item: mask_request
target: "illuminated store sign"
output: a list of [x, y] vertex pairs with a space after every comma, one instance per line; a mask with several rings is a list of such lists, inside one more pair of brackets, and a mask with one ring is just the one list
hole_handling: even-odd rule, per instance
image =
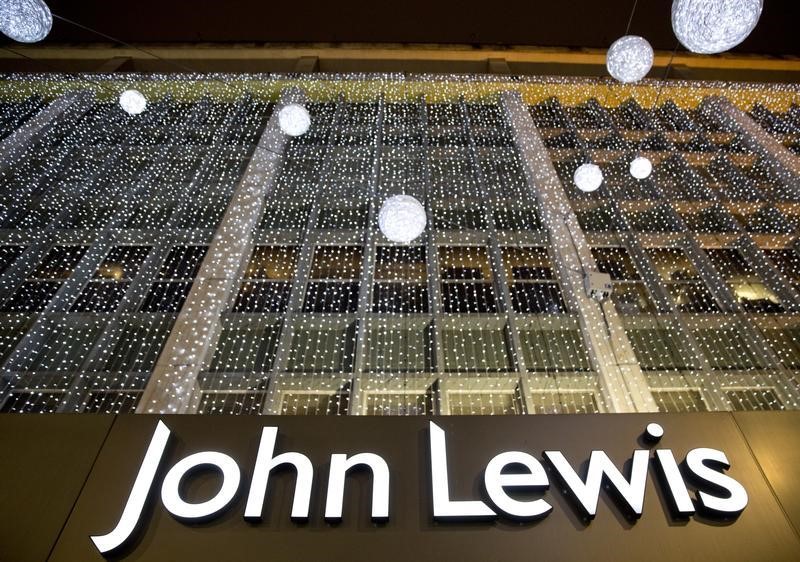
[[[585, 518], [592, 519], [596, 516], [601, 487], [612, 493], [629, 516], [637, 518], [642, 516], [648, 469], [652, 461], [660, 477], [662, 496], [675, 516], [689, 517], [699, 508], [708, 517], [734, 518], [747, 507], [748, 494], [740, 483], [724, 473], [731, 465], [724, 451], [708, 448], [694, 448], [686, 454], [683, 471], [671, 449], [638, 449], [633, 452], [627, 477], [619, 470], [603, 450], [591, 451], [583, 478], [559, 450], [544, 450], [541, 460], [524, 451], [503, 451], [487, 461], [482, 480], [486, 498], [453, 498], [448, 478], [460, 468], [448, 463], [445, 431], [433, 422], [429, 422], [428, 439], [432, 519], [444, 521], [508, 519], [531, 521], [547, 517], [554, 508], [544, 497], [530, 498], [531, 492], [544, 492], [551, 486], [548, 471], [559, 479], [568, 495]], [[241, 468], [233, 457], [218, 451], [201, 451], [187, 456], [170, 467], [159, 486], [163, 507], [177, 519], [187, 522], [205, 521], [220, 516], [230, 505], [241, 488]], [[299, 452], [275, 452], [278, 427], [263, 427], [243, 514], [247, 521], [261, 520], [272, 470], [289, 466], [296, 472], [291, 518], [298, 521], [309, 520], [315, 468], [308, 456]], [[331, 453], [325, 492], [324, 518], [328, 521], [342, 520], [346, 476], [350, 470], [366, 470], [371, 476], [371, 520], [386, 521], [391, 517], [390, 492], [391, 469], [386, 460], [376, 453], [361, 452], [356, 454]], [[90, 537], [98, 550], [105, 554], [123, 546], [142, 523], [142, 514], [152, 490], [158, 490], [156, 479], [171, 433], [163, 421], [158, 421], [117, 525], [109, 533]], [[181, 494], [182, 486], [196, 469], [209, 467], [221, 473], [221, 482], [212, 498], [198, 503], [187, 501]], [[660, 425], [650, 423], [643, 437], [655, 446], [665, 432]], [[697, 494], [692, 498], [684, 474]], [[526, 491], [524, 497], [514, 491]]]

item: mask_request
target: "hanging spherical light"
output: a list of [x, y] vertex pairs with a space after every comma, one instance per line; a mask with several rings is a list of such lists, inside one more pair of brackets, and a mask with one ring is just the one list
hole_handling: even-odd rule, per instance
[[620, 38], [613, 43], [607, 52], [606, 65], [611, 76], [623, 83], [637, 82], [646, 76], [653, 64], [654, 52], [648, 41], [639, 36], [629, 35]]
[[690, 51], [702, 54], [712, 54], [721, 53], [738, 45], [747, 38], [757, 24], [763, 7], [763, 0], [674, 0], [672, 7], [672, 24], [674, 33], [682, 45]]
[[131, 115], [139, 115], [146, 109], [147, 101], [143, 94], [137, 90], [133, 89], [130, 89], [125, 91], [120, 95], [119, 100], [120, 105], [124, 111]]
[[385, 200], [378, 215], [378, 222], [380, 230], [391, 242], [407, 243], [413, 241], [424, 231], [426, 224], [426, 215], [424, 207], [417, 199], [408, 195], [395, 195]]
[[630, 165], [630, 172], [633, 177], [640, 180], [648, 178], [652, 172], [652, 164], [650, 160], [642, 155], [633, 159]]
[[284, 106], [280, 111], [278, 117], [280, 129], [286, 134], [294, 137], [303, 135], [309, 130], [311, 123], [311, 118], [306, 108], [299, 104], [291, 103]]
[[53, 19], [49, 7], [41, 0], [0, 0], [0, 32], [16, 41], [24, 43], [32, 43], [40, 41], [48, 35], [52, 27]]
[[593, 192], [599, 188], [603, 181], [603, 175], [599, 166], [591, 163], [587, 163], [578, 167], [574, 174], [574, 181], [576, 186], [583, 192]]

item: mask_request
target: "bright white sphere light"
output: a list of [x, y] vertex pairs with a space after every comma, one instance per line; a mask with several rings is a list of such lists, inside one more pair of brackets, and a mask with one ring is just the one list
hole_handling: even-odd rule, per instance
[[125, 91], [120, 95], [119, 100], [120, 105], [124, 111], [131, 115], [139, 115], [144, 111], [147, 105], [147, 101], [143, 94], [137, 90], [133, 89], [130, 89]]
[[603, 175], [599, 166], [590, 163], [586, 163], [577, 168], [574, 174], [574, 182], [579, 189], [584, 192], [592, 192], [598, 189], [602, 183], [603, 179]]
[[640, 156], [634, 159], [633, 159], [630, 165], [630, 172], [633, 177], [640, 180], [648, 178], [652, 172], [652, 163], [647, 157]]
[[311, 123], [311, 118], [305, 107], [299, 104], [291, 103], [284, 106], [280, 111], [278, 117], [280, 129], [286, 134], [294, 137], [303, 135], [309, 130]]
[[17, 42], [32, 43], [40, 41], [48, 35], [52, 27], [53, 19], [49, 7], [41, 0], [0, 0], [0, 32]]
[[721, 53], [735, 47], [747, 38], [757, 24], [763, 7], [763, 0], [674, 0], [672, 7], [672, 24], [674, 33], [682, 45], [690, 51], [702, 54], [712, 54]]
[[381, 231], [391, 242], [406, 243], [413, 241], [424, 231], [426, 224], [426, 214], [423, 205], [414, 197], [407, 195], [395, 195], [385, 200], [379, 212], [378, 223]]
[[611, 76], [623, 83], [637, 82], [646, 76], [652, 67], [654, 59], [654, 52], [648, 41], [639, 36], [628, 35], [620, 38], [613, 43], [607, 52], [606, 65]]

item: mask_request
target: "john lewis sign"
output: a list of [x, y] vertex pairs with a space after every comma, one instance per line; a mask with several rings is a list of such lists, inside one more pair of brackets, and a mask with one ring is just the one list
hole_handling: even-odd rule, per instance
[[0, 416], [0, 518], [0, 559], [67, 561], [137, 560], [248, 561], [346, 560], [350, 562], [465, 560], [619, 560], [622, 551], [628, 559], [665, 560], [800, 560], [800, 544], [790, 522], [799, 499], [795, 475], [800, 414], [722, 414], [392, 418], [217, 416]]
[[[590, 451], [585, 477], [581, 476], [560, 450], [548, 450], [541, 453], [564, 485], [564, 490], [588, 519], [595, 518], [602, 485], [619, 499], [622, 507], [634, 518], [642, 517], [648, 468], [652, 457], [662, 477], [662, 494], [675, 516], [689, 517], [702, 508], [710, 517], [729, 518], [739, 515], [748, 504], [748, 494], [739, 482], [724, 473], [731, 465], [724, 451], [700, 446], [686, 453], [684, 473], [695, 482], [697, 490], [694, 502], [672, 449], [635, 449], [630, 460], [630, 473], [626, 477], [603, 450]], [[431, 518], [440, 521], [488, 520], [503, 517], [529, 521], [547, 517], [553, 509], [545, 498], [523, 499], [516, 498], [513, 491], [523, 489], [545, 492], [550, 486], [550, 481], [541, 461], [526, 451], [505, 451], [492, 456], [483, 472], [483, 485], [488, 499], [452, 499], [449, 485], [450, 471], [459, 469], [448, 465], [446, 435], [443, 429], [431, 420], [428, 434], [432, 507]], [[240, 466], [234, 458], [220, 451], [199, 451], [186, 456], [169, 468], [160, 487], [161, 504], [170, 514], [183, 522], [208, 521], [228, 509], [242, 485]], [[262, 430], [243, 516], [247, 520], [261, 520], [272, 470], [289, 466], [296, 474], [290, 518], [299, 521], [309, 520], [312, 489], [315, 483], [315, 469], [309, 457], [298, 451], [275, 452], [278, 427], [266, 426]], [[390, 466], [382, 456], [371, 452], [360, 452], [353, 454], [331, 453], [325, 490], [324, 520], [336, 523], [342, 519], [346, 477], [349, 471], [357, 469], [367, 470], [371, 478], [371, 519], [376, 522], [390, 519]], [[107, 554], [125, 545], [141, 522], [142, 514], [164, 456], [171, 432], [163, 420], [158, 422], [118, 523], [110, 533], [90, 537], [101, 554]], [[186, 500], [181, 492], [183, 482], [200, 468], [213, 468], [221, 477], [218, 488], [211, 498], [196, 502]], [[663, 437], [664, 431], [659, 424], [649, 423], [643, 435], [645, 441], [656, 443]]]

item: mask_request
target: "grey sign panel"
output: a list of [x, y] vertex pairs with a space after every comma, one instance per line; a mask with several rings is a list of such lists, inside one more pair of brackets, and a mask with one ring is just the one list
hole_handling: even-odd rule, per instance
[[[53, 561], [103, 560], [89, 536], [106, 534], [117, 525], [159, 418], [172, 430], [135, 538], [110, 558], [132, 560], [337, 560], [360, 561], [391, 560], [655, 560], [799, 560], [800, 543], [731, 414], [721, 414], [480, 417], [369, 417], [119, 416], [52, 553]], [[517, 499], [543, 499], [552, 505], [552, 513], [533, 523], [501, 517], [487, 521], [433, 521], [429, 421], [441, 427], [446, 434], [450, 500], [487, 500], [482, 473], [492, 457], [504, 451], [524, 451], [543, 462], [551, 484], [547, 491], [509, 492]], [[732, 467], [725, 473], [745, 486], [750, 502], [738, 518], [718, 519], [702, 513], [683, 519], [671, 516], [668, 497], [652, 458], [656, 449], [671, 449], [678, 462], [692, 449], [701, 447], [723, 450]], [[232, 457], [242, 470], [239, 493], [217, 518], [189, 524], [170, 515], [161, 503], [160, 488], [166, 472], [185, 456], [202, 451], [217, 451]], [[638, 520], [631, 517], [607, 487], [602, 490], [595, 519], [587, 519], [543, 456], [544, 451], [560, 450], [583, 479], [592, 450], [603, 450], [627, 478], [635, 449], [650, 450], [643, 514]], [[296, 523], [290, 519], [295, 479], [293, 470], [278, 471], [270, 480], [261, 522], [247, 522], [242, 518], [263, 426], [278, 427], [275, 455], [292, 450], [307, 455], [315, 468], [309, 521]], [[355, 454], [365, 452], [379, 454], [390, 467], [389, 520], [378, 524], [370, 521], [371, 483], [368, 471], [354, 472], [347, 478], [341, 523], [327, 523], [324, 518], [328, 474], [332, 453]], [[210, 470], [190, 474], [179, 491], [186, 501], [200, 502], [214, 497], [222, 483], [218, 472]], [[657, 421], [666, 431], [660, 443], [648, 443], [640, 437], [648, 422]], [[774, 414], [773, 422], [790, 424], [796, 438], [800, 431], [790, 418]], [[720, 490], [706, 487], [707, 492], [725, 496]]]

